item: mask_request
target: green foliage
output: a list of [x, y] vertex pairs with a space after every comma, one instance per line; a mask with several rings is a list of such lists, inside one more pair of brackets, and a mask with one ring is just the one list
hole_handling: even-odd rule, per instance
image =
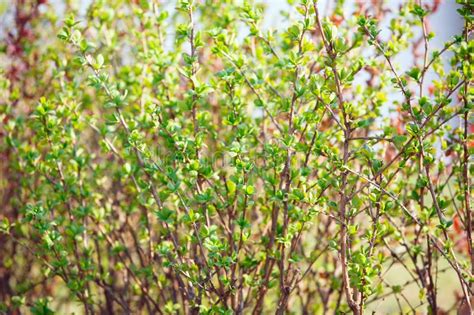
[[[0, 257], [0, 313], [136, 313], [183, 314], [340, 313], [389, 312], [388, 296], [397, 302], [397, 312], [446, 312], [450, 306], [440, 304], [443, 272], [454, 278], [459, 298], [451, 309], [467, 307], [472, 297], [473, 263], [471, 186], [473, 142], [472, 131], [473, 72], [472, 3], [460, 0], [458, 13], [465, 29], [442, 47], [432, 47], [433, 33], [428, 33], [428, 18], [438, 10], [437, 2], [403, 1], [398, 11], [386, 15], [385, 4], [374, 7], [337, 1], [322, 13], [316, 0], [289, 1], [292, 10], [283, 14], [286, 24], [273, 30], [267, 28], [265, 5], [256, 2], [183, 0], [162, 4], [157, 1], [101, 1], [78, 5], [72, 1], [17, 1], [11, 30], [1, 47], [0, 94]], [[387, 274], [396, 268], [406, 283], [389, 281]], [[413, 61], [400, 66], [395, 58], [413, 51]], [[409, 285], [417, 286], [418, 302], [407, 299]]]

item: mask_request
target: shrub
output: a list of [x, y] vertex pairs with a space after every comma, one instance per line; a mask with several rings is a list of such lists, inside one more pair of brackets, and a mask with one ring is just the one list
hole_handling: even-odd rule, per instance
[[[57, 312], [193, 314], [302, 313], [422, 312], [426, 310], [434, 314], [451, 310], [468, 313], [472, 306], [474, 259], [472, 236], [470, 111], [472, 107], [472, 2], [459, 0], [459, 17], [465, 21], [463, 31], [438, 48], [431, 45], [434, 34], [429, 31], [428, 18], [439, 9], [439, 3], [403, 2], [396, 12], [388, 13], [382, 1], [370, 7], [362, 1], [346, 5], [339, 0], [323, 12], [317, 1], [302, 0], [292, 5], [296, 18], [287, 17], [288, 26], [272, 31], [263, 26], [264, 5], [237, 1], [183, 1], [161, 4], [156, 1], [94, 1], [90, 5], [42, 1], [19, 1], [11, 8], [12, 22], [4, 38], [0, 87], [1, 220], [0, 307], [4, 313], [50, 314]], [[413, 57], [406, 72], [395, 59], [407, 53]], [[452, 306], [439, 302], [450, 291], [458, 294]], [[448, 284], [444, 274], [454, 278]]]

